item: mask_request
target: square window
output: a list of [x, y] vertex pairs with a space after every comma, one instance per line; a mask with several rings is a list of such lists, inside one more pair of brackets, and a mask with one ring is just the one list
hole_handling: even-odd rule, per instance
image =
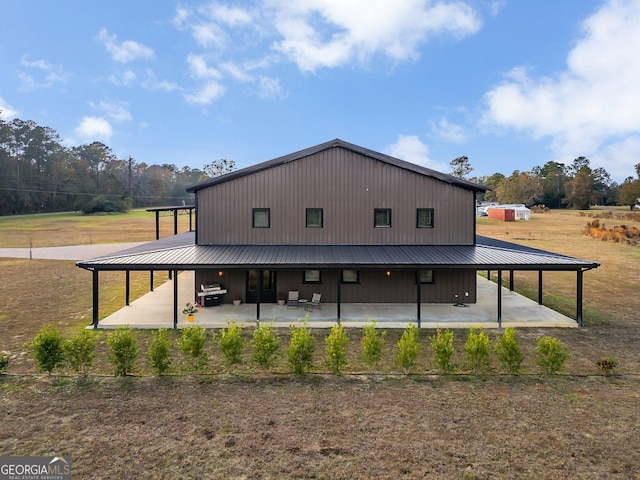
[[434, 228], [434, 208], [417, 208], [417, 228]]
[[433, 280], [433, 271], [431, 270], [420, 270], [419, 275], [421, 284], [427, 284], [434, 283]]
[[343, 270], [342, 273], [342, 283], [359, 283], [359, 272], [356, 270]]
[[384, 208], [386, 209], [374, 209], [374, 227], [379, 228], [391, 228], [391, 209]]
[[323, 228], [323, 208], [306, 208], [306, 228]]
[[253, 225], [252, 223], [253, 228], [270, 228], [270, 208], [254, 208], [253, 211]]
[[321, 283], [321, 279], [320, 270], [305, 270], [304, 272], [303, 283]]

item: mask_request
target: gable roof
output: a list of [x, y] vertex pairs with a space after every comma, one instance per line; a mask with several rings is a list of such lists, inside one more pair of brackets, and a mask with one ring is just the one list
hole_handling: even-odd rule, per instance
[[355, 152], [372, 159], [439, 180], [457, 186], [474, 191], [481, 192], [488, 191], [487, 187], [450, 175], [446, 174], [402, 160], [349, 143], [339, 139], [335, 139], [318, 145], [235, 171], [188, 186], [186, 190], [191, 193], [204, 188], [229, 181], [264, 170], [286, 164], [323, 151], [334, 148], [340, 148]]

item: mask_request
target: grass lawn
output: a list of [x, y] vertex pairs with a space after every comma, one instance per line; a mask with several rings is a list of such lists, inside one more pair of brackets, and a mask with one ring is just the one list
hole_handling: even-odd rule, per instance
[[[495, 362], [492, 375], [438, 375], [428, 343], [432, 330], [421, 331], [422, 348], [413, 375], [403, 377], [394, 362], [400, 331], [388, 331], [383, 363], [371, 375], [358, 357], [360, 331], [350, 331], [349, 362], [342, 377], [332, 376], [324, 364], [324, 331], [315, 330], [314, 373], [298, 378], [290, 375], [281, 355], [270, 373], [261, 372], [251, 361], [248, 347], [241, 366], [227, 367], [209, 336], [207, 372], [196, 376], [173, 344], [174, 376], [153, 378], [145, 354], [152, 332], [136, 332], [141, 352], [135, 378], [115, 379], [108, 361], [105, 333], [99, 337], [93, 376], [83, 379], [70, 376], [33, 376], [36, 366], [23, 347], [45, 323], [52, 323], [69, 336], [91, 323], [91, 274], [74, 266], [74, 262], [0, 258], [0, 350], [10, 353], [9, 375], [0, 376], [0, 405], [4, 414], [0, 427], [0, 455], [72, 455], [74, 478], [364, 478], [640, 478], [640, 421], [637, 414], [640, 403], [640, 298], [637, 294], [637, 280], [640, 276], [640, 248], [588, 239], [581, 231], [594, 212], [558, 211], [532, 215], [531, 222], [502, 222], [478, 218], [477, 233], [600, 262], [602, 267], [585, 273], [585, 329], [520, 329], [517, 334], [525, 356], [525, 375], [504, 375]], [[144, 213], [92, 217], [60, 215], [0, 219], [0, 247], [46, 246], [154, 239], [154, 214]], [[538, 376], [534, 352], [536, 339], [544, 334], [558, 337], [570, 349], [565, 374], [547, 378]], [[544, 273], [545, 303], [573, 316], [575, 312], [575, 274]], [[101, 273], [101, 313], [106, 315], [124, 303], [124, 272]], [[516, 289], [537, 297], [537, 273], [515, 273]], [[594, 362], [607, 354], [621, 361], [614, 377], [600, 377]], [[132, 274], [132, 298], [148, 291], [148, 273]], [[455, 330], [456, 364], [464, 365], [462, 350], [467, 331]], [[173, 218], [162, 219], [163, 237], [173, 232]], [[185, 231], [188, 217], [181, 216], [179, 231]], [[289, 339], [287, 330], [281, 332], [283, 350]]]

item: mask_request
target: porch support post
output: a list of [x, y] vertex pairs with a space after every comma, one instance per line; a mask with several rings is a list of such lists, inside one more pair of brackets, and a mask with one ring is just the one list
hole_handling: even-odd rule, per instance
[[490, 282], [491, 278], [491, 270], [487, 270], [487, 278]]
[[125, 300], [126, 306], [129, 306], [130, 302], [130, 271], [126, 269], [125, 274]]
[[159, 228], [159, 211], [156, 210], [155, 215], [155, 225], [156, 235], [156, 239], [157, 241], [160, 237]]
[[341, 273], [339, 272], [338, 271], [337, 290], [337, 322], [339, 326], [341, 323], [341, 281], [340, 277]]
[[579, 327], [581, 328], [583, 325], [583, 270], [577, 270], [577, 282], [576, 319]]
[[150, 272], [150, 291], [153, 292], [154, 290], [154, 273], [152, 269]]
[[261, 295], [261, 291], [263, 287], [263, 272], [262, 270], [258, 270], [258, 282], [256, 296], [256, 319], [258, 323], [260, 320], [260, 309]]
[[193, 209], [191, 208], [189, 208], [189, 231], [191, 231], [193, 230], [192, 225], [192, 217]]
[[177, 330], [178, 320], [178, 274], [177, 270], [174, 270], [173, 281], [173, 328]]
[[417, 313], [416, 311], [417, 319], [417, 324], [418, 328], [421, 328], [421, 289], [420, 274], [420, 270], [417, 270], [416, 273], [417, 296]]
[[498, 327], [502, 329], [502, 297], [501, 293], [502, 287], [502, 270], [498, 270], [497, 289], [498, 290], [497, 297], [497, 315]]
[[98, 270], [94, 269], [92, 272], [93, 279], [92, 283], [93, 289], [92, 310], [92, 314], [93, 328], [96, 329], [98, 328], [99, 311], [99, 279]]
[[539, 305], [543, 305], [543, 271], [539, 269], [538, 276], [538, 303]]
[[511, 270], [509, 272], [509, 278], [510, 286], [509, 288], [513, 293], [514, 289], [514, 272], [515, 271]]
[[178, 211], [176, 208], [174, 211], [174, 235], [177, 235], [178, 227]]

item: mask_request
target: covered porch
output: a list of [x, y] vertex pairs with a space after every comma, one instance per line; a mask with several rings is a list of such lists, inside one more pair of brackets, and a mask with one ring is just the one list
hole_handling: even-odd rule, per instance
[[[460, 306], [449, 304], [421, 304], [421, 328], [467, 328], [473, 326], [482, 326], [486, 328], [498, 328], [497, 284], [477, 276], [477, 303]], [[133, 328], [174, 328], [173, 279], [163, 284], [100, 321], [97, 327], [108, 329], [127, 325]], [[528, 299], [507, 288], [502, 288], [502, 327], [578, 327], [577, 321]], [[375, 304], [343, 303], [340, 307], [341, 322], [345, 327], [360, 328], [374, 318], [380, 328], [404, 328], [410, 323], [416, 323], [416, 304]], [[272, 323], [277, 327], [287, 327], [293, 323], [303, 322], [307, 313], [309, 325], [315, 328], [329, 328], [337, 322], [337, 303], [322, 303], [321, 308], [308, 311], [302, 306], [294, 309], [272, 303], [262, 303], [260, 307], [260, 322]], [[209, 328], [224, 328], [230, 320], [244, 326], [255, 326], [257, 322], [257, 304], [245, 304], [237, 305], [224, 304], [216, 307], [199, 308], [194, 323]], [[178, 305], [180, 312], [185, 304], [193, 300], [194, 271], [185, 271], [178, 275]], [[180, 314], [177, 326], [181, 328], [189, 325], [185, 315]]]

